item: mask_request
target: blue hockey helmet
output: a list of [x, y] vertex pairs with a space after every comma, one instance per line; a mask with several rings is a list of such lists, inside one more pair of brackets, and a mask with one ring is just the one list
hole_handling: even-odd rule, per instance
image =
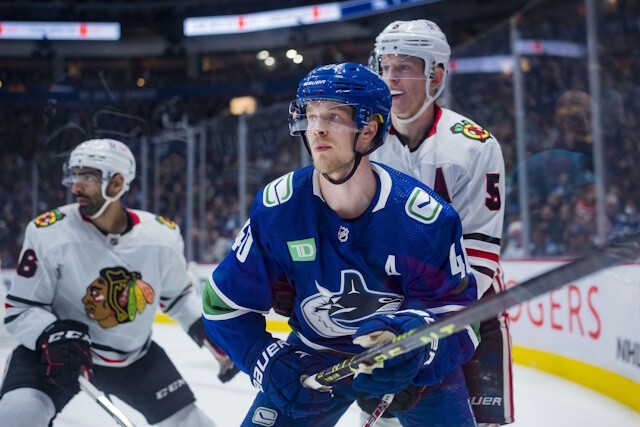
[[304, 121], [306, 105], [307, 102], [317, 100], [331, 100], [341, 102], [350, 106], [354, 109], [354, 118], [355, 126], [359, 130], [368, 124], [373, 117], [378, 117], [380, 126], [376, 143], [367, 153], [360, 153], [366, 155], [379, 147], [383, 142], [391, 125], [390, 114], [392, 99], [390, 91], [385, 82], [373, 71], [364, 65], [349, 62], [345, 63], [320, 66], [314, 69], [300, 81], [297, 93], [296, 100], [291, 103], [289, 114], [290, 135], [302, 135], [306, 128]]

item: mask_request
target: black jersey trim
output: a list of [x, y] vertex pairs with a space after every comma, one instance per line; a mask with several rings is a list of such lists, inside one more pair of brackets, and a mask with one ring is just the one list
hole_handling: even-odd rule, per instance
[[[169, 306], [163, 311], [166, 313], [170, 311], [180, 300], [188, 295], [189, 295], [189, 290], [193, 285], [189, 284], [183, 289], [181, 294], [177, 296]], [[159, 299], [164, 300], [164, 297]]]
[[471, 266], [474, 270], [487, 276], [492, 279], [494, 278], [494, 274], [495, 274], [494, 270], [484, 266], [475, 265], [471, 265]]
[[464, 239], [467, 240], [477, 240], [493, 244], [500, 245], [501, 241], [501, 239], [480, 233], [471, 233], [467, 234], [463, 234]]
[[22, 313], [14, 315], [5, 317], [4, 322], [5, 325], [8, 324], [14, 320], [22, 314]]
[[14, 301], [33, 306], [41, 307], [50, 306], [50, 304], [42, 303], [25, 299], [8, 294], [6, 298], [7, 300]]

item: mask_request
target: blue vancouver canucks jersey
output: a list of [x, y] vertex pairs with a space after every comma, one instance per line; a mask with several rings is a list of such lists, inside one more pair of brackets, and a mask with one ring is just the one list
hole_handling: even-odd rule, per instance
[[[273, 306], [273, 283], [285, 279], [295, 289], [295, 302], [289, 324], [302, 342], [312, 349], [340, 354], [361, 352], [363, 348], [352, 343], [352, 335], [359, 326], [374, 316], [394, 313], [403, 309], [427, 309], [437, 317], [461, 309], [477, 299], [476, 282], [470, 271], [462, 244], [461, 223], [455, 210], [428, 187], [413, 178], [385, 166], [371, 163], [378, 182], [377, 192], [367, 211], [355, 220], [343, 220], [324, 202], [319, 188], [318, 173], [312, 166], [291, 172], [268, 184], [255, 198], [250, 217], [234, 242], [232, 251], [213, 272], [202, 296], [206, 331], [230, 356], [236, 365], [246, 372], [273, 338], [265, 330], [264, 316]], [[472, 354], [478, 342], [472, 328], [457, 335], [466, 353]]]

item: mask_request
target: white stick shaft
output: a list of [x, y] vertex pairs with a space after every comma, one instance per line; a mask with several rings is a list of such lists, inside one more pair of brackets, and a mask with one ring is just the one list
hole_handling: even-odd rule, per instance
[[125, 427], [136, 427], [112, 402], [86, 378], [80, 374], [79, 379], [80, 389], [89, 396], [96, 402], [115, 420], [118, 425]]

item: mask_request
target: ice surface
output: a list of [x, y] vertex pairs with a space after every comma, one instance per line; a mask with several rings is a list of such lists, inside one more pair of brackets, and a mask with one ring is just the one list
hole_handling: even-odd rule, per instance
[[[512, 427], [575, 427], [600, 427], [604, 425], [620, 427], [640, 427], [640, 414], [602, 395], [560, 378], [517, 365], [514, 368], [514, 384], [516, 421]], [[179, 326], [168, 324], [154, 324], [154, 338], [167, 352], [191, 387], [198, 399], [197, 403], [216, 423], [218, 427], [228, 427], [239, 426], [252, 402], [256, 392], [245, 375], [240, 373], [230, 382], [223, 385], [217, 379], [217, 363], [206, 349], [198, 349]], [[84, 394], [80, 392], [55, 420], [54, 427], [111, 427], [117, 425], [110, 417]], [[341, 427], [359, 426], [359, 408], [355, 405], [350, 408], [337, 425]], [[139, 427], [148, 425], [142, 416], [117, 399], [113, 402]], [[0, 372], [3, 372], [9, 350], [0, 346]]]

